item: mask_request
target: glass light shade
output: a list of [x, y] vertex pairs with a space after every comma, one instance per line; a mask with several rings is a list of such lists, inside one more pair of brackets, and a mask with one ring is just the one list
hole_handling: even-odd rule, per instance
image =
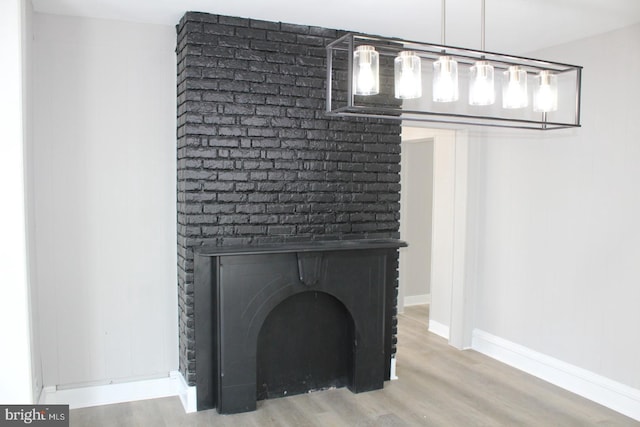
[[375, 95], [379, 93], [379, 55], [373, 46], [367, 45], [361, 45], [356, 48], [354, 52], [353, 81], [355, 95]]
[[450, 102], [457, 101], [459, 97], [458, 84], [458, 70], [457, 63], [451, 56], [440, 56], [438, 60], [433, 63], [434, 70], [433, 85], [433, 102]]
[[503, 73], [504, 77], [503, 81], [502, 96], [503, 94], [502, 105], [504, 109], [516, 109], [528, 107], [527, 80], [527, 72], [519, 66], [509, 66], [507, 70]]
[[557, 75], [553, 74], [549, 71], [543, 69], [536, 77], [536, 82], [537, 84], [534, 90], [534, 103], [533, 107], [535, 112], [547, 112], [556, 111], [558, 107], [558, 98]]
[[494, 67], [487, 61], [482, 60], [476, 62], [470, 69], [469, 102], [470, 105], [476, 105], [481, 106], [488, 105], [492, 105], [495, 101], [494, 72]]
[[415, 52], [407, 51], [401, 51], [395, 59], [394, 64], [395, 97], [399, 99], [413, 99], [422, 97], [421, 68], [421, 59]]

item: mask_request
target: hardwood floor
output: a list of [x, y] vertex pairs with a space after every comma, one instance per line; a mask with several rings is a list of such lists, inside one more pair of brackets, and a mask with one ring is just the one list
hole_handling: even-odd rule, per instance
[[185, 415], [178, 397], [72, 410], [70, 416], [71, 426], [280, 426], [537, 426], [640, 426], [638, 422], [503, 364], [471, 350], [461, 352], [450, 347], [445, 340], [427, 331], [428, 306], [407, 307], [405, 313], [399, 316], [397, 367], [398, 380], [385, 383], [384, 389], [355, 395], [346, 389], [329, 390], [259, 402], [257, 411], [251, 413], [221, 416], [213, 410]]

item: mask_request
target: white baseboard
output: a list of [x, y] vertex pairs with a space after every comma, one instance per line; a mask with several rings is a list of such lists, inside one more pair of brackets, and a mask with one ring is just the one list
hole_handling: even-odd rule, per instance
[[145, 380], [67, 389], [58, 389], [54, 386], [43, 388], [39, 401], [40, 404], [68, 404], [72, 409], [150, 399], [174, 396], [179, 396], [187, 413], [196, 411], [196, 398], [195, 387], [188, 387], [181, 373], [177, 371], [171, 371], [166, 377]]
[[430, 319], [429, 322], [429, 326], [428, 330], [433, 333], [442, 337], [448, 340], [449, 340], [450, 335], [450, 331], [449, 326], [443, 324], [436, 321]]
[[522, 346], [480, 330], [475, 329], [473, 333], [472, 342], [472, 349], [502, 362], [595, 402], [634, 419], [640, 421], [640, 390], [628, 386], [589, 371], [537, 352]]
[[390, 369], [390, 380], [397, 380], [398, 378], [396, 372], [396, 358], [394, 357], [391, 358]]
[[404, 297], [404, 307], [419, 305], [430, 304], [431, 300], [431, 295], [429, 294], [421, 294], [423, 295], [408, 296]]
[[197, 401], [196, 386], [189, 386], [180, 371], [172, 371], [171, 374], [175, 374], [178, 378], [177, 391], [182, 403], [185, 413], [191, 413], [197, 411]]

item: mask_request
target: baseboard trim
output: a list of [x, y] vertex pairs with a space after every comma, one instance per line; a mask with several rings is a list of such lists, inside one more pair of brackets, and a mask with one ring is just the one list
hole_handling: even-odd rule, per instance
[[429, 321], [429, 325], [428, 329], [429, 331], [446, 339], [449, 340], [450, 335], [450, 331], [449, 326], [443, 324], [436, 321], [430, 319]]
[[398, 380], [398, 377], [396, 371], [396, 358], [394, 357], [391, 358], [390, 369], [390, 380]]
[[472, 349], [488, 356], [595, 402], [636, 420], [640, 421], [640, 390], [631, 387], [578, 367], [485, 332], [477, 329], [473, 331]]
[[408, 296], [404, 297], [404, 307], [419, 305], [430, 304], [431, 300], [431, 295], [429, 294], [421, 294], [423, 295]]
[[39, 404], [68, 404], [71, 409], [105, 405], [173, 396], [179, 396], [186, 412], [194, 412], [196, 408], [196, 400], [195, 387], [189, 387], [180, 372], [172, 371], [165, 377], [145, 380], [103, 385], [80, 387], [68, 389], [59, 389], [55, 387], [44, 387], [39, 400]]
[[196, 387], [188, 385], [184, 377], [181, 372], [175, 371], [171, 372], [177, 376], [177, 391], [183, 406], [185, 413], [190, 413], [197, 412], [197, 400]]

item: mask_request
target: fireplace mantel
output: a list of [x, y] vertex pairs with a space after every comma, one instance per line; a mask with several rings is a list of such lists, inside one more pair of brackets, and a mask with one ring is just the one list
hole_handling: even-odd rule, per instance
[[196, 385], [199, 410], [216, 407], [220, 413], [233, 413], [254, 410], [256, 406], [256, 355], [257, 337], [264, 321], [272, 310], [289, 297], [306, 292], [321, 292], [332, 296], [342, 303], [353, 319], [356, 338], [353, 365], [349, 387], [354, 393], [382, 388], [384, 380], [388, 380], [392, 350], [392, 325], [396, 299], [397, 249], [407, 244], [397, 239], [318, 241], [244, 246], [202, 247], [195, 251], [195, 275], [194, 280]]
[[203, 246], [195, 250], [196, 254], [200, 256], [211, 256], [215, 257], [219, 256], [282, 253], [300, 253], [326, 251], [360, 250], [369, 249], [395, 249], [408, 245], [404, 242], [396, 239], [357, 239], [355, 240], [331, 240], [299, 242], [271, 244], [265, 244], [229, 246]]

